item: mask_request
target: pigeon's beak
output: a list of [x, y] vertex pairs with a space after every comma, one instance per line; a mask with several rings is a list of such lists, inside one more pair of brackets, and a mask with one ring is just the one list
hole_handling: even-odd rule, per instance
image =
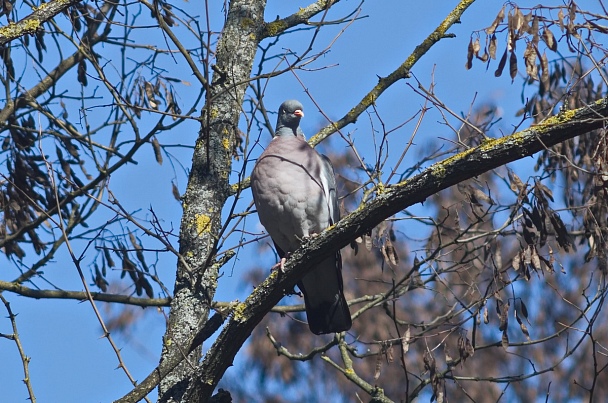
[[303, 118], [304, 116], [304, 114], [302, 110], [298, 109], [294, 111], [294, 115], [300, 118]]

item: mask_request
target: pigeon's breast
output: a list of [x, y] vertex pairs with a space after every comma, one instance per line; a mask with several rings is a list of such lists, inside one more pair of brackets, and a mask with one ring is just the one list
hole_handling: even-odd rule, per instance
[[251, 185], [260, 221], [280, 248], [287, 252], [294, 251], [299, 245], [302, 238], [320, 232], [329, 226], [330, 218], [325, 195], [319, 179], [321, 162], [319, 154], [306, 143], [294, 137], [285, 141], [279, 141], [273, 140], [264, 153], [260, 156], [252, 174], [252, 180]]

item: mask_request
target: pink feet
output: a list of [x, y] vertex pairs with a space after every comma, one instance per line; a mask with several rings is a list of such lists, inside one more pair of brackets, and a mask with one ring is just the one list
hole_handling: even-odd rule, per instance
[[280, 261], [271, 267], [271, 271], [273, 271], [279, 269], [281, 273], [285, 273], [284, 265], [287, 259], [284, 257], [280, 259]]

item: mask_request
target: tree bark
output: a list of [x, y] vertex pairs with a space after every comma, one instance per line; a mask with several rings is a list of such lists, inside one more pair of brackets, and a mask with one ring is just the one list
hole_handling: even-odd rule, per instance
[[421, 202], [439, 191], [498, 167], [523, 158], [551, 146], [602, 127], [608, 119], [608, 97], [588, 107], [564, 112], [528, 129], [502, 138], [487, 140], [482, 144], [455, 155], [426, 169], [415, 177], [387, 187], [365, 206], [346, 216], [330, 229], [311, 239], [291, 255], [285, 266], [285, 274], [274, 272], [242, 303], [236, 306], [230, 320], [207, 353], [203, 361], [193, 374], [187, 401], [207, 401], [242, 345], [267, 312], [282, 299], [286, 290], [292, 290], [298, 280], [317, 263], [388, 218], [411, 205]]
[[[232, 150], [244, 95], [259, 41], [257, 33], [264, 25], [263, 16], [266, 0], [233, 0], [230, 4], [226, 22], [217, 47], [215, 72], [211, 85], [207, 90], [207, 101], [202, 113], [201, 131], [196, 143], [188, 185], [183, 200], [183, 214], [180, 231], [180, 258], [178, 264], [176, 281], [167, 329], [163, 341], [161, 364], [177, 349], [186, 353], [189, 340], [207, 319], [217, 285], [218, 268], [212, 265], [216, 251], [216, 244], [221, 228], [221, 212], [229, 193], [229, 175], [231, 168]], [[197, 365], [201, 355], [201, 347], [198, 347], [178, 367], [162, 380], [159, 386], [159, 402], [181, 402], [193, 367]]]
[[42, 28], [43, 23], [48, 22], [56, 16], [70, 7], [82, 1], [83, 0], [55, 0], [50, 2], [41, 4], [40, 7], [34, 9], [34, 12], [25, 18], [15, 23], [12, 22], [0, 28], [0, 46], [4, 45], [26, 34], [32, 34]]

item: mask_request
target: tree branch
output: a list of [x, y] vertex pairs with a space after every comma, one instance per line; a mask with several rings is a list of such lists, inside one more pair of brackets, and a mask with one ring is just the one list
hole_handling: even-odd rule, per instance
[[261, 40], [265, 38], [278, 36], [283, 33], [288, 29], [301, 24], [308, 24], [308, 19], [338, 3], [341, 0], [319, 0], [304, 8], [299, 9], [299, 11], [283, 19], [276, 19], [274, 22], [264, 23], [258, 35]]
[[[361, 100], [358, 104], [351, 109], [346, 115], [336, 122], [331, 123], [322, 129], [316, 134], [310, 138], [309, 142], [313, 147], [334, 133], [347, 125], [355, 122], [361, 114], [379, 98], [382, 93], [396, 82], [401, 79], [407, 78], [411, 69], [426, 52], [441, 39], [446, 37], [447, 30], [455, 23], [459, 21], [460, 17], [475, 0], [462, 0], [433, 32], [419, 45], [413, 51], [403, 63], [388, 76], [380, 79], [377, 85], [372, 88]], [[230, 186], [231, 195], [250, 186], [250, 178], [246, 178], [240, 182]]]
[[20, 356], [23, 368], [24, 376], [23, 381], [28, 391], [29, 399], [32, 403], [37, 403], [31, 381], [31, 377], [29, 369], [30, 358], [25, 354], [18, 330], [16, 320], [15, 321], [16, 316], [11, 309], [10, 304], [0, 292], [0, 300], [4, 305], [11, 323], [13, 332], [11, 335], [1, 335], [14, 341]]
[[347, 245], [355, 238], [367, 232], [384, 220], [413, 204], [418, 203], [446, 188], [508, 163], [530, 156], [539, 151], [569, 139], [602, 127], [608, 119], [608, 98], [604, 98], [589, 106], [561, 113], [530, 128], [506, 137], [490, 140], [433, 165], [411, 179], [387, 187], [364, 207], [346, 216], [334, 226], [304, 244], [294, 253], [285, 265], [285, 273], [274, 272], [242, 303], [236, 306], [232, 317], [206, 355], [203, 361], [194, 373], [186, 395], [190, 398], [196, 395], [202, 402], [208, 399], [243, 344], [268, 311], [281, 300], [287, 290], [292, 289], [297, 281], [316, 264], [337, 250]]
[[412, 53], [399, 67], [386, 77], [380, 78], [378, 84], [362, 98], [360, 102], [349, 111], [346, 115], [336, 122], [331, 123], [322, 129], [308, 141], [311, 145], [315, 146], [330, 135], [351, 123], [354, 123], [363, 112], [376, 101], [381, 94], [399, 80], [409, 77], [409, 73], [411, 69], [428, 50], [440, 40], [446, 37], [447, 31], [451, 26], [459, 21], [462, 15], [476, 0], [461, 0], [459, 4], [455, 7], [441, 23], [421, 44], [416, 47]]
[[115, 403], [135, 403], [141, 400], [157, 386], [164, 377], [186, 358], [186, 354], [188, 354], [198, 347], [218, 329], [225, 320], [225, 316], [221, 313], [215, 313], [205, 324], [200, 330], [187, 344], [183, 350], [172, 350], [169, 356], [164, 359], [159, 366], [152, 371], [147, 377], [125, 396], [115, 401]]
[[7, 26], [0, 27], [0, 46], [27, 34], [32, 34], [42, 27], [42, 24], [50, 20], [58, 14], [70, 7], [82, 1], [83, 0], [55, 0], [48, 3], [41, 4], [40, 7], [34, 9], [33, 13], [19, 21], [15, 23], [10, 22]]
[[[256, 34], [262, 25], [266, 0], [231, 0], [223, 30], [216, 47], [216, 66], [201, 117], [201, 130], [195, 146], [186, 191], [182, 199], [183, 213], [180, 228], [180, 255], [185, 258], [178, 263], [174, 292], [161, 359], [161, 365], [181, 346], [185, 345], [191, 334], [197, 331], [207, 318], [217, 285], [219, 267], [212, 264], [222, 229], [221, 212], [228, 196], [228, 179], [232, 164], [232, 153], [237, 137], [236, 132], [247, 84], [237, 84], [250, 76], [259, 42]], [[198, 347], [190, 357], [193, 365], [180, 364], [159, 383], [159, 400], [166, 402], [181, 402], [194, 364], [199, 362], [202, 350]]]
[[[51, 299], [74, 300], [83, 301], [88, 299], [87, 293], [82, 291], [54, 290], [39, 290], [26, 287], [16, 282], [9, 282], [0, 280], [0, 291], [8, 291], [26, 297], [37, 299]], [[126, 295], [95, 292], [91, 292], [92, 299], [96, 301], [144, 307], [165, 307], [170, 306], [172, 298], [143, 298]], [[292, 305], [276, 306], [272, 308], [271, 312], [282, 313], [301, 312], [305, 309], [303, 304]], [[215, 301], [211, 303], [211, 308], [216, 309], [224, 309], [232, 306], [231, 302]], [[349, 305], [357, 302], [357, 300], [349, 301]]]
[[[89, 299], [86, 292], [78, 291], [52, 290], [38, 290], [26, 287], [20, 284], [12, 282], [8, 282], [0, 280], [0, 290], [13, 292], [20, 295], [37, 299], [52, 299], [77, 300], [81, 301]], [[97, 301], [115, 303], [145, 307], [150, 307], [154, 306], [158, 307], [165, 306], [169, 306], [171, 298], [142, 298], [125, 295], [91, 292], [91, 296], [93, 300]]]
[[[8, 118], [18, 110], [37, 98], [54, 86], [58, 80], [81, 61], [85, 58], [85, 53], [80, 49], [71, 55], [62, 60], [47, 76], [43, 78], [33, 87], [26, 91], [16, 99], [12, 99], [8, 100], [0, 112], [0, 127], [4, 125]], [[91, 48], [98, 43], [105, 40], [110, 31], [110, 26], [109, 24], [102, 33], [98, 35], [97, 31], [104, 19], [98, 19], [90, 23], [84, 36], [88, 41], [87, 46]], [[117, 4], [110, 0], [104, 2], [100, 12], [103, 17], [111, 19], [116, 9]], [[5, 29], [8, 27], [2, 27], [0, 30]], [[57, 0], [60, 4], [63, 0]], [[77, 3], [77, 1], [72, 1], [71, 3]]]

